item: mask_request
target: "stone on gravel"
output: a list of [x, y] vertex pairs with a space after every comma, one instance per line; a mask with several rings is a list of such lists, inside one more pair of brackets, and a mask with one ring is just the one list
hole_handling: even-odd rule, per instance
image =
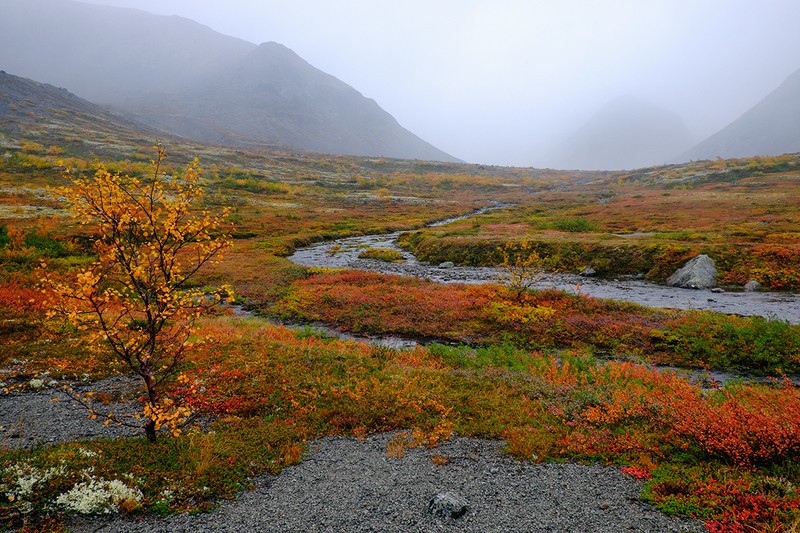
[[429, 512], [436, 516], [443, 518], [458, 518], [464, 515], [467, 511], [468, 505], [465, 499], [459, 495], [453, 492], [442, 492], [433, 497], [428, 504], [428, 508]]
[[585, 268], [579, 273], [579, 276], [586, 277], [592, 277], [596, 275], [597, 274], [596, 270], [590, 266]]
[[438, 265], [439, 268], [452, 268], [455, 266], [453, 262], [449, 261], [445, 261], [447, 262], [443, 262]]
[[[368, 435], [363, 442], [334, 436], [310, 441], [308, 453], [300, 464], [286, 468], [278, 475], [254, 479], [254, 489], [240, 494], [237, 500], [223, 501], [210, 513], [157, 516], [72, 516], [67, 528], [74, 533], [166, 533], [189, 532], [239, 533], [300, 531], [331, 532], [428, 532], [465, 533], [567, 532], [616, 533], [628, 530], [640, 533], [705, 532], [702, 522], [663, 514], [641, 501], [642, 483], [612, 467], [565, 464], [543, 464], [520, 461], [502, 453], [503, 442], [469, 438], [455, 437], [436, 448], [409, 448], [402, 459], [387, 459], [387, 445], [397, 434]], [[467, 512], [456, 520], [441, 518], [425, 511], [430, 497], [445, 488], [455, 491], [470, 504]], [[431, 462], [432, 455], [446, 455], [450, 461], [440, 466]], [[607, 509], [599, 508], [605, 501]]]
[[749, 280], [744, 286], [744, 291], [749, 292], [755, 292], [760, 290], [761, 289], [761, 285], [758, 281], [754, 280]]
[[715, 278], [717, 273], [714, 261], [708, 256], [704, 254], [695, 257], [687, 262], [683, 267], [678, 270], [667, 279], [667, 285], [676, 287], [698, 289], [709, 289], [716, 286]]

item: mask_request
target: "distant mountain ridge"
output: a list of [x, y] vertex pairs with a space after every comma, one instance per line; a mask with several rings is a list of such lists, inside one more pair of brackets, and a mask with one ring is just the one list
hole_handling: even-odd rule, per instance
[[587, 170], [615, 170], [639, 168], [667, 163], [692, 144], [691, 136], [682, 118], [676, 114], [644, 100], [631, 96], [621, 96], [610, 101], [546, 157], [546, 165], [558, 168], [567, 168]]
[[281, 145], [332, 153], [446, 161], [459, 161], [403, 128], [375, 102], [339, 80], [314, 68], [288, 49], [275, 43], [257, 45], [222, 34], [186, 18], [153, 15], [139, 10], [94, 5], [71, 0], [0, 0], [0, 68], [14, 74], [64, 87], [86, 99], [130, 113], [143, 122], [191, 139], [237, 145]]
[[777, 155], [785, 153], [800, 152], [800, 69], [792, 74], [777, 88], [735, 121], [683, 154], [678, 160], [685, 161], [701, 159], [728, 158]]

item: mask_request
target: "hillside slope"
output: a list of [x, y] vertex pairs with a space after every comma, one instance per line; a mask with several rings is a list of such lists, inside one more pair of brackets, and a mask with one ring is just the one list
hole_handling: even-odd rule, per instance
[[246, 146], [254, 142], [301, 147], [312, 151], [353, 155], [380, 155], [399, 158], [453, 161], [457, 160], [432, 146], [402, 127], [372, 99], [366, 98], [353, 88], [334, 77], [315, 68], [285, 46], [271, 42], [260, 45], [240, 60], [192, 89], [175, 94], [165, 94], [128, 101], [121, 106], [142, 121], [193, 139], [223, 144]]
[[684, 161], [702, 159], [725, 158], [778, 155], [788, 153], [800, 152], [800, 69], [791, 75], [776, 89], [735, 121], [682, 155], [680, 160]]
[[9, 74], [0, 70], [0, 132], [13, 137], [36, 139], [42, 142], [55, 141], [61, 142], [68, 137], [73, 137], [83, 142], [95, 142], [102, 138], [124, 139], [144, 143], [152, 143], [158, 138], [164, 139], [168, 134], [135, 121], [76, 96], [65, 89]]

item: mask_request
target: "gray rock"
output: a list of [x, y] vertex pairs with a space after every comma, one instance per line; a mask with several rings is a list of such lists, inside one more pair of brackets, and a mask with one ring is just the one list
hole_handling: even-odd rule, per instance
[[445, 261], [447, 262], [443, 262], [438, 265], [439, 268], [452, 268], [455, 266], [453, 262], [449, 261]]
[[716, 286], [715, 279], [717, 272], [714, 261], [708, 256], [704, 254], [695, 257], [687, 262], [683, 267], [678, 270], [667, 279], [667, 284], [671, 286], [696, 289], [709, 289]]
[[579, 273], [580, 276], [585, 277], [592, 277], [596, 275], [597, 274], [596, 270], [590, 266], [585, 268]]
[[761, 290], [761, 285], [758, 281], [754, 280], [749, 280], [744, 286], [744, 291], [749, 292], [755, 292]]
[[444, 518], [458, 518], [462, 516], [466, 513], [468, 504], [464, 498], [457, 494], [452, 492], [444, 492], [438, 494], [431, 499], [428, 505], [429, 512], [436, 516]]
[[711, 289], [712, 294], [713, 293], [724, 293], [725, 291], [724, 289], [717, 287], [715, 287]]

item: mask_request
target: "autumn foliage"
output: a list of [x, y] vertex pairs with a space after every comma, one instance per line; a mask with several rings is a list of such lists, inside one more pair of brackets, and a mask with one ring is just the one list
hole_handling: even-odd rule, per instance
[[[280, 258], [299, 245], [336, 237], [418, 227], [431, 220], [470, 211], [490, 197], [519, 204], [442, 227], [405, 234], [406, 245], [443, 260], [501, 265], [506, 242], [510, 266], [532, 257], [512, 244], [529, 241], [539, 255], [529, 266], [575, 270], [591, 265], [600, 273], [641, 273], [658, 280], [701, 249], [717, 253], [724, 283], [740, 284], [753, 277], [773, 288], [797, 288], [797, 160], [710, 162], [617, 175], [572, 175], [514, 169], [430, 167], [425, 163], [275, 153], [265, 157], [208, 149], [200, 157], [213, 159], [202, 188], [195, 163], [183, 171], [148, 165], [146, 155], [105, 164], [89, 175], [90, 160], [67, 159], [75, 183], [60, 193], [74, 202], [82, 226], [76, 231], [59, 216], [3, 221], [8, 239], [0, 232], [0, 379], [23, 390], [37, 372], [68, 379], [137, 372], [147, 389], [141, 414], [151, 428], [179, 429], [189, 411], [204, 423], [148, 442], [144, 439], [92, 440], [21, 450], [0, 449], [0, 522], [23, 526], [32, 516], [58, 516], [57, 498], [88, 477], [130, 480], [142, 497], [125, 511], [163, 513], [203, 509], [248, 487], [252, 477], [298, 462], [309, 439], [334, 433], [362, 438], [370, 432], [395, 431], [386, 455], [400, 459], [408, 446], [434, 446], [453, 433], [504, 440], [507, 451], [522, 460], [587, 462], [616, 465], [645, 484], [644, 498], [665, 511], [696, 517], [711, 531], [791, 531], [800, 518], [798, 455], [800, 408], [797, 387], [780, 379], [766, 385], [741, 381], [723, 386], [648, 365], [655, 363], [777, 374], [798, 372], [799, 326], [765, 319], [653, 309], [527, 286], [437, 284], [423, 280], [369, 273], [305, 269]], [[219, 286], [230, 281], [251, 312], [276, 314], [295, 322], [320, 321], [348, 332], [398, 334], [421, 340], [421, 346], [403, 350], [333, 339], [311, 327], [288, 330], [264, 318], [236, 316], [216, 305]], [[38, 149], [0, 160], [4, 186], [22, 181], [40, 185], [58, 183], [57, 162]], [[63, 203], [17, 188], [0, 198], [7, 214], [28, 201], [55, 212]], [[223, 205], [235, 205], [234, 244], [221, 263], [214, 263], [229, 237], [221, 219]], [[47, 257], [48, 294], [42, 293], [36, 268]], [[70, 324], [44, 314], [55, 301]]]
[[182, 177], [168, 177], [160, 174], [160, 165], [167, 154], [158, 146], [151, 177], [142, 179], [111, 173], [102, 164], [91, 178], [80, 177], [59, 192], [72, 204], [74, 217], [94, 232], [93, 248], [97, 258], [91, 265], [80, 269], [70, 283], [48, 277], [47, 281], [55, 296], [56, 311], [64, 316], [78, 329], [88, 331], [101, 350], [108, 350], [142, 379], [146, 389], [144, 402], [145, 434], [154, 441], [161, 425], [176, 430], [189, 411], [160, 394], [163, 383], [177, 372], [195, 331], [192, 327], [202, 311], [219, 300], [218, 294], [209, 299], [202, 291], [190, 287], [191, 280], [204, 265], [219, 255], [229, 243], [218, 233], [223, 219], [208, 212], [197, 213], [192, 210], [193, 204], [203, 193], [197, 163], [189, 165]]
[[433, 338], [476, 344], [509, 343], [529, 348], [588, 348], [605, 357], [637, 357], [656, 363], [715, 368], [739, 368], [760, 373], [790, 373], [800, 369], [797, 352], [800, 341], [800, 327], [757, 317], [732, 317], [712, 312], [655, 310], [624, 302], [601, 299], [554, 290], [519, 291], [496, 285], [444, 285], [418, 279], [356, 271], [337, 272], [321, 271], [288, 287], [285, 295], [273, 309], [290, 318], [331, 323], [349, 331], [398, 334], [420, 339]]

